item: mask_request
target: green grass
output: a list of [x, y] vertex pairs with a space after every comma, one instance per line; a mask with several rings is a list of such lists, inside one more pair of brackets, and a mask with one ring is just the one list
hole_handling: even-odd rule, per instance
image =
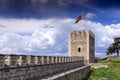
[[104, 68], [92, 69], [89, 77], [87, 80], [120, 80], [120, 61], [116, 61], [111, 60], [107, 61], [100, 61], [100, 63], [102, 63], [106, 64], [104, 63], [109, 64], [109, 67], [108, 68]]

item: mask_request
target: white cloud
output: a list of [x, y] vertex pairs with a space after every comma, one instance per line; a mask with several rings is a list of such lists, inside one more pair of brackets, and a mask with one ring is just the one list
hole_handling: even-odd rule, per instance
[[111, 28], [116, 29], [120, 29], [120, 24], [111, 24], [111, 26], [110, 24]]
[[85, 17], [85, 18], [90, 19], [94, 19], [92, 18], [96, 17], [96, 15], [92, 13], [87, 13]]
[[[103, 25], [100, 23], [89, 21], [90, 20], [79, 22], [76, 26], [74, 23], [75, 19], [68, 18], [64, 19], [59, 19], [55, 18], [51, 19], [44, 19], [40, 20], [34, 19], [3, 19], [1, 18], [0, 20], [0, 24], [5, 25], [8, 27], [0, 28], [0, 53], [5, 53], [3, 54], [11, 53], [20, 54], [24, 54], [43, 55], [66, 55], [68, 51], [68, 33], [74, 30], [81, 30], [85, 29], [85, 30], [89, 29], [95, 33], [96, 55], [99, 56], [100, 56], [99, 52], [100, 53], [104, 53], [106, 52], [105, 50], [113, 40], [114, 37], [118, 37], [120, 33], [120, 29], [118, 28], [112, 28], [114, 27], [118, 27], [120, 24]], [[99, 50], [100, 49], [102, 50]], [[104, 54], [101, 54], [102, 55]]]
[[32, 19], [15, 19], [7, 18], [9, 19], [0, 18], [0, 24], [7, 26], [3, 28], [0, 28], [0, 31], [3, 32], [7, 32], [22, 33], [32, 33], [33, 32], [42, 26], [44, 26], [47, 22], [48, 25], [53, 23], [54, 21], [54, 19], [45, 20], [41, 19], [42, 20]]

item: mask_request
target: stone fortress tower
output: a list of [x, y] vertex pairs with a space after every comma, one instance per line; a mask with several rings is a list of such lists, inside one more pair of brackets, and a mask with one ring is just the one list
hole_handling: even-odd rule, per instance
[[87, 31], [84, 30], [82, 31], [74, 31], [69, 34], [69, 56], [80, 56], [84, 58], [84, 60], [88, 60], [90, 64], [91, 63], [94, 63], [95, 61], [95, 53], [94, 55], [95, 49], [95, 37], [94, 39], [95, 35], [89, 30], [85, 30]]

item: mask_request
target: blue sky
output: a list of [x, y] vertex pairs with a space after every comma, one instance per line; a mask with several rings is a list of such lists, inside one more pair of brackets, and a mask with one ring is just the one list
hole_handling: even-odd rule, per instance
[[[96, 37], [95, 48], [96, 46], [95, 51], [96, 57], [105, 57], [106, 48], [108, 47], [110, 43], [112, 43], [114, 37], [119, 37], [120, 31], [120, 2], [117, 0], [108, 0], [110, 1], [104, 0], [0, 0], [0, 39], [1, 37], [0, 44], [0, 53], [7, 54], [18, 54], [39, 55], [59, 55], [63, 56], [68, 54], [68, 33], [74, 30], [78, 30], [89, 29], [95, 33]], [[76, 25], [74, 25], [74, 23], [76, 19], [83, 11], [84, 20], [80, 22]]]
[[[55, 17], [62, 18], [60, 17], [65, 18], [63, 17], [75, 18], [83, 11], [84, 14], [87, 14], [89, 12], [96, 14], [97, 17], [94, 18], [95, 21], [99, 21], [104, 23], [105, 24], [109, 23], [109, 24], [113, 22], [114, 20], [119, 21], [119, 17], [120, 9], [119, 11], [120, 5], [120, 4], [118, 0], [108, 0], [110, 1], [102, 0], [73, 0], [75, 1], [69, 0], [0, 0], [0, 14], [2, 17], [19, 18], [38, 18], [36, 19], [47, 18]], [[106, 23], [104, 22], [105, 20], [106, 22]]]

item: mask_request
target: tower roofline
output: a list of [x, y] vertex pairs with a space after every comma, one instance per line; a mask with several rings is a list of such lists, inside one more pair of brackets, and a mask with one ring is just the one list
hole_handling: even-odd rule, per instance
[[77, 30], [70, 32], [70, 35], [84, 35], [88, 34], [92, 36], [93, 38], [95, 36], [93, 32], [90, 30], [80, 30], [76, 31]]

